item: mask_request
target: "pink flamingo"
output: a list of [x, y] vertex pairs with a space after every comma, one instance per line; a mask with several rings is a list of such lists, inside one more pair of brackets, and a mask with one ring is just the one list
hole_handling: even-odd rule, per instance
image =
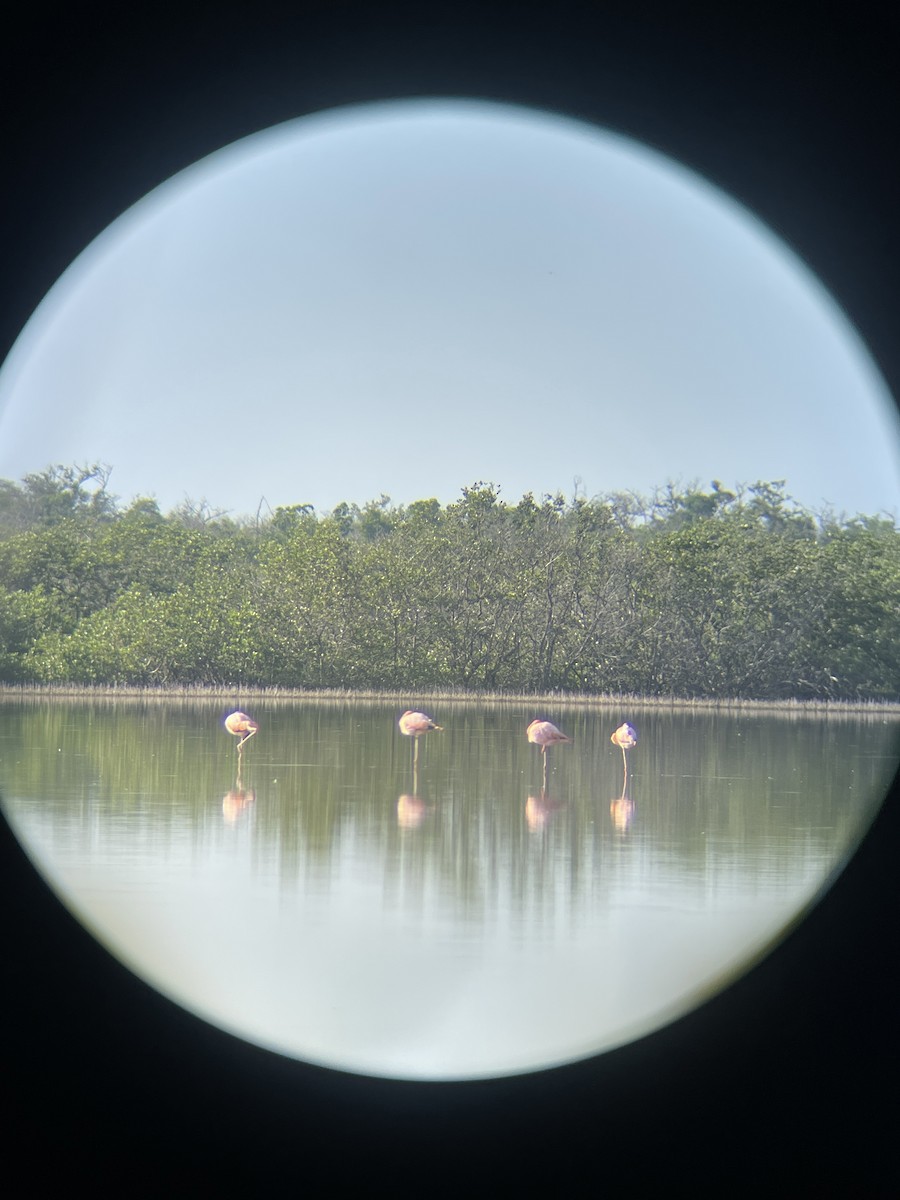
[[611, 736], [611, 742], [621, 748], [623, 754], [624, 774], [625, 781], [627, 784], [627, 764], [626, 751], [632, 749], [637, 743], [637, 734], [634, 728], [625, 721]]
[[526, 734], [528, 741], [540, 746], [543, 759], [543, 772], [546, 789], [547, 759], [546, 755], [548, 747], [560, 743], [569, 743], [573, 740], [563, 733], [553, 724], [547, 720], [535, 719], [527, 726]]
[[237, 747], [238, 754], [241, 755], [243, 744], [259, 730], [259, 724], [246, 714], [240, 711], [235, 711], [224, 719], [224, 727], [231, 734], [240, 738]]
[[417, 767], [418, 745], [418, 738], [430, 731], [443, 731], [441, 727], [434, 722], [432, 718], [421, 712], [407, 710], [399, 719], [398, 723], [401, 733], [413, 739], [413, 767]]

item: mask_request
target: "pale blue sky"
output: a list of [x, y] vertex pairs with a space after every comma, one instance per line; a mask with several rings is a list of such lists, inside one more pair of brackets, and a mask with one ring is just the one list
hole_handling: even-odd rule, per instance
[[339, 110], [295, 121], [238, 142], [173, 178], [120, 218], [75, 261], [34, 315], [0, 373], [0, 477], [17, 479], [48, 464], [103, 460], [114, 467], [109, 487], [124, 500], [152, 493], [165, 511], [189, 496], [238, 515], [306, 501], [320, 510], [389, 494], [397, 504], [434, 495], [446, 503], [476, 479], [499, 483], [503, 499], [579, 488], [589, 496], [619, 488], [646, 491], [668, 480], [733, 483], [787, 478], [789, 492], [807, 506], [900, 514], [900, 464], [896, 417], [885, 385], [837, 304], [781, 242], [742, 207], [689, 171], [634, 142], [565, 118], [481, 102], [411, 101]]

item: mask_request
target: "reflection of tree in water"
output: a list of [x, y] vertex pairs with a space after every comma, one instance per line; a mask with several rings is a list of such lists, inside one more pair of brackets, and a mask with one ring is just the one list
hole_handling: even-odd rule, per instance
[[[135, 844], [159, 844], [241, 816], [256, 799], [251, 834], [255, 860], [273, 867], [284, 888], [314, 876], [319, 890], [341, 877], [352, 857], [383, 877], [383, 894], [399, 903], [451, 904], [474, 920], [510, 912], [514, 921], [543, 920], [553, 911], [571, 913], [612, 891], [620, 871], [649, 872], [653, 854], [665, 856], [679, 875], [714, 890], [739, 878], [797, 879], [823, 863], [840, 861], [881, 799], [896, 763], [894, 728], [882, 715], [827, 719], [646, 711], [641, 751], [640, 839], [628, 839], [614, 852], [621, 831], [634, 827], [634, 801], [625, 791], [611, 803], [609, 820], [596, 801], [615, 781], [618, 752], [609, 744], [609, 722], [592, 710], [573, 711], [564, 771], [552, 772], [555, 809], [538, 793], [522, 801], [522, 783], [534, 774], [534, 750], [521, 734], [528, 717], [512, 706], [457, 706], [441, 717], [447, 730], [409, 790], [410, 747], [396, 735], [396, 707], [373, 704], [267, 702], [265, 745], [254, 752], [254, 788], [239, 778], [226, 793], [235, 753], [218, 728], [219, 701], [74, 701], [31, 698], [3, 702], [4, 731], [17, 752], [5, 761], [4, 795], [32, 805], [42, 820], [61, 822], [87, 845], [101, 843], [106, 819], [126, 819]], [[208, 797], [225, 795], [220, 813]], [[417, 826], [422, 836], [403, 836]]]

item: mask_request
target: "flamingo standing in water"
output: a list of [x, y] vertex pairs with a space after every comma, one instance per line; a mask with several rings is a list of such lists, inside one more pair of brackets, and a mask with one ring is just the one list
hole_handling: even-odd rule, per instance
[[526, 734], [528, 741], [540, 746], [543, 760], [543, 770], [544, 786], [546, 790], [547, 762], [547, 748], [555, 744], [562, 743], [569, 743], [573, 740], [563, 733], [553, 724], [547, 720], [535, 719], [527, 727]]
[[434, 722], [432, 718], [421, 712], [407, 710], [399, 719], [398, 723], [401, 733], [413, 739], [413, 763], [414, 771], [417, 766], [418, 748], [418, 738], [430, 731], [443, 731], [441, 727]]
[[246, 714], [240, 711], [235, 711], [224, 719], [224, 727], [231, 734], [240, 738], [237, 747], [238, 756], [242, 755], [242, 748], [245, 742], [259, 730], [259, 724]]
[[623, 755], [624, 773], [625, 785], [628, 777], [626, 752], [634, 747], [637, 743], [637, 734], [634, 728], [625, 721], [611, 736], [611, 742], [621, 748]]

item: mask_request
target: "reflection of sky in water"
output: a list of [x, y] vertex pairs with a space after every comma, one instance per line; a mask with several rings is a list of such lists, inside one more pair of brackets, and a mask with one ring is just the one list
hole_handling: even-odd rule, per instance
[[[41, 746], [41, 716], [32, 714], [27, 727], [37, 766], [4, 763], [8, 812], [38, 861], [49, 863], [76, 913], [133, 969], [196, 1012], [251, 1040], [309, 1059], [375, 1073], [442, 1076], [524, 1069], [586, 1054], [648, 1031], [707, 994], [760, 950], [810, 901], [866, 825], [893, 761], [893, 727], [865, 722], [826, 724], [649, 716], [630, 764], [631, 820], [622, 831], [611, 809], [623, 765], [601, 718], [571, 714], [576, 743], [558, 756], [547, 798], [531, 789], [540, 778], [539, 756], [525, 742], [518, 714], [478, 719], [484, 753], [463, 754], [466, 709], [449, 715], [445, 740], [422, 746], [417, 794], [428, 813], [419, 824], [399, 820], [398, 799], [410, 800], [408, 747], [393, 735], [390, 713], [320, 714], [316, 740], [300, 746], [297, 731], [311, 725], [309, 709], [269, 714], [243, 763], [243, 790], [256, 798], [234, 812], [222, 808], [234, 788], [233, 750], [210, 734], [208, 712], [187, 710], [171, 730], [156, 790], [130, 790], [121, 770], [147, 774], [160, 757], [137, 723], [97, 710], [92, 719], [93, 744], [118, 748], [83, 764], [82, 782], [38, 786], [28, 775], [69, 752], [64, 733], [78, 723], [52, 719]], [[357, 731], [343, 762], [334, 757], [339, 730]], [[697, 754], [714, 756], [722, 776], [703, 777]], [[487, 780], [476, 764], [499, 759], [504, 770]], [[537, 799], [546, 818], [533, 827], [527, 812]], [[791, 776], [791, 789], [771, 786]]]
[[[382, 864], [365, 864], [351, 844], [317, 878], [301, 877], [285, 889], [251, 871], [244, 855], [222, 847], [201, 863], [191, 851], [174, 852], [167, 863], [168, 880], [157, 867], [94, 871], [80, 867], [59, 870], [81, 916], [132, 967], [196, 1011], [239, 1033], [302, 1057], [385, 1073], [446, 1074], [512, 1069], [589, 1052], [642, 1032], [703, 991], [777, 933], [821, 885], [822, 865], [812, 861], [803, 879], [781, 880], [772, 893], [750, 876], [725, 871], [718, 882], [670, 879], [648, 890], [631, 872], [597, 889], [600, 895], [572, 897], [566, 879], [522, 913], [503, 903], [476, 918], [459, 919], [456, 902], [436, 885], [415, 888], [412, 905], [395, 878], [387, 888]], [[31, 822], [23, 831], [33, 846], [41, 841]]]

